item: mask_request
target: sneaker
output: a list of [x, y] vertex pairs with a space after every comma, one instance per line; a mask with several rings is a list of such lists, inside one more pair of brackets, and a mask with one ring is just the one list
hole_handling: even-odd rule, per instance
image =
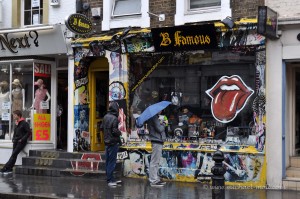
[[160, 180], [159, 183], [165, 185], [167, 183], [165, 182]]
[[117, 186], [117, 183], [115, 182], [110, 182], [109, 181], [108, 186], [115, 187]]
[[165, 184], [162, 183], [158, 181], [159, 182], [156, 182], [150, 183], [150, 186], [155, 187], [163, 187]]
[[12, 169], [8, 169], [3, 172], [4, 175], [11, 174], [13, 172]]
[[116, 180], [115, 183], [120, 184], [123, 182], [120, 180]]
[[0, 173], [4, 173], [7, 169], [3, 167], [4, 168], [0, 169]]

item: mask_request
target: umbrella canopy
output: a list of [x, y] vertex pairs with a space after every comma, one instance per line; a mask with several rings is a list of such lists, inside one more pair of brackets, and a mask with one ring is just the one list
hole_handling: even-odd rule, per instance
[[145, 121], [146, 121], [151, 118], [155, 115], [157, 114], [164, 109], [169, 105], [172, 103], [168, 101], [161, 101], [146, 108], [140, 116], [136, 118], [136, 126], [138, 127], [142, 127]]

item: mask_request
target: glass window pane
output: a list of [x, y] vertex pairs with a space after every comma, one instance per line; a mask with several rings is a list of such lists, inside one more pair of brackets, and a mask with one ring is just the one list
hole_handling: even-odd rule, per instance
[[221, 6], [221, 0], [190, 0], [190, 9], [195, 9], [207, 7], [217, 6]]
[[9, 131], [10, 113], [10, 101], [9, 82], [9, 74], [10, 68], [9, 64], [1, 64], [0, 67], [0, 113], [0, 139], [4, 139], [9, 136]]
[[31, 25], [31, 11], [25, 11], [24, 14], [24, 25]]
[[24, 3], [24, 10], [30, 10], [31, 8], [31, 0], [25, 0]]
[[141, 1], [139, 0], [115, 0], [114, 10], [113, 15], [121, 15], [136, 14], [141, 13]]
[[[161, 59], [161, 55], [142, 56], [132, 55], [130, 57], [131, 66], [129, 80], [130, 90], [135, 89], [130, 97], [130, 110], [132, 110], [132, 117], [131, 124], [132, 130], [138, 133], [140, 129], [136, 129], [134, 115], [142, 113], [149, 105], [164, 100], [173, 102], [163, 111], [163, 115], [168, 119], [168, 125], [166, 129], [167, 136], [172, 139], [176, 138], [193, 139], [196, 137], [201, 138], [212, 137], [225, 141], [226, 134], [232, 127], [236, 127], [241, 135], [249, 136], [251, 130], [249, 126], [251, 125], [253, 115], [252, 106], [255, 94], [255, 74], [256, 70], [255, 63], [255, 53], [251, 53], [244, 55], [238, 53], [214, 51], [216, 52], [197, 52], [182, 54], [164, 55], [165, 58], [157, 68], [152, 71], [154, 65]], [[147, 75], [152, 70], [146, 80], [141, 83], [139, 81]], [[240, 141], [244, 140], [244, 136]]]

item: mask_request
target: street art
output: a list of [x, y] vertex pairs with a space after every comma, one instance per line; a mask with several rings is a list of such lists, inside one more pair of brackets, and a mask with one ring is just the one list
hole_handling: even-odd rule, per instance
[[257, 150], [262, 151], [264, 150], [266, 132], [266, 112], [265, 108], [266, 104], [265, 89], [265, 51], [259, 51], [257, 52], [256, 61], [256, 88], [257, 94], [254, 100], [252, 105], [253, 113], [253, 126], [254, 132], [253, 132], [256, 136], [256, 146]]
[[[181, 151], [179, 150], [175, 151], [163, 150], [159, 170], [159, 176], [164, 179], [168, 180], [172, 180], [194, 182], [196, 181], [201, 182], [210, 181], [212, 174], [211, 169], [215, 164], [212, 158], [213, 154], [212, 152], [194, 151]], [[226, 170], [224, 177], [226, 182], [236, 182], [245, 183], [249, 182], [260, 183], [263, 174], [264, 156], [244, 153], [224, 153], [225, 158], [223, 165]], [[133, 177], [144, 178], [148, 177], [149, 168], [149, 164], [152, 154], [145, 150], [128, 150], [129, 157], [124, 160], [124, 175], [128, 177]]]
[[79, 106], [74, 106], [74, 122], [75, 120], [74, 129], [75, 133], [74, 131], [73, 147], [74, 151], [89, 151], [90, 149], [90, 141], [89, 122], [89, 117], [88, 119], [89, 112], [88, 105], [77, 105]]
[[78, 171], [79, 170], [85, 170], [94, 171], [98, 171], [100, 161], [102, 161], [101, 154], [90, 153], [87, 153], [83, 154], [80, 160], [72, 161], [71, 160], [71, 164], [73, 171], [69, 172], [73, 175], [76, 176], [82, 176], [86, 174], [86, 172]]
[[231, 77], [225, 76], [221, 77], [214, 86], [210, 89], [205, 92], [212, 98], [211, 105], [211, 110], [214, 118], [220, 122], [225, 123], [231, 122], [245, 106], [247, 102], [250, 97], [254, 92], [251, 88], [246, 85], [242, 79], [242, 78], [236, 75], [230, 76]]

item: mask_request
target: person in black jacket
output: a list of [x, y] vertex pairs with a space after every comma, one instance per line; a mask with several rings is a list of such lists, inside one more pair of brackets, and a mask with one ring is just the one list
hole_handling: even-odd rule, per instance
[[119, 145], [121, 144], [121, 138], [120, 140], [121, 132], [118, 128], [118, 124], [119, 124], [118, 120], [119, 112], [119, 106], [117, 102], [111, 102], [109, 106], [109, 108], [108, 113], [104, 116], [102, 125], [104, 132], [105, 151], [106, 161], [106, 170], [107, 182], [109, 186], [117, 186], [117, 184], [121, 183], [121, 181], [114, 178], [113, 173], [115, 169], [116, 165], [117, 157], [117, 153], [119, 149]]
[[28, 137], [30, 136], [31, 132], [30, 126], [29, 125], [22, 116], [22, 112], [20, 110], [17, 110], [13, 111], [13, 118], [15, 121], [16, 122], [16, 126], [14, 130], [14, 133], [12, 141], [13, 143], [13, 149], [12, 154], [9, 160], [8, 161], [0, 171], [1, 173], [5, 174], [12, 173], [12, 169], [14, 166], [16, 162], [18, 154], [23, 150], [27, 143]]

